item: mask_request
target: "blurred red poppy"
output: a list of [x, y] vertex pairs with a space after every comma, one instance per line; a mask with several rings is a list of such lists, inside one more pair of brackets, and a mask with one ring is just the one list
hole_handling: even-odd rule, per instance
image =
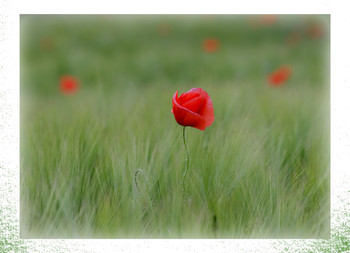
[[267, 14], [265, 15], [261, 15], [260, 17], [260, 21], [262, 24], [269, 25], [276, 23], [277, 19], [277, 15], [275, 14]]
[[253, 16], [249, 17], [248, 22], [251, 27], [255, 29], [259, 29], [265, 26], [270, 26], [276, 23], [278, 18], [278, 15], [272, 14], [267, 14], [263, 15], [251, 15]]
[[214, 120], [214, 110], [212, 101], [208, 94], [204, 90], [200, 88], [193, 88], [187, 92], [182, 94], [178, 98], [178, 91], [173, 95], [172, 102], [173, 106], [171, 111], [174, 115], [175, 119], [177, 123], [183, 126], [190, 126], [196, 128], [200, 130], [204, 130], [212, 124]]
[[214, 38], [208, 38], [203, 41], [203, 50], [207, 52], [214, 52], [218, 50], [220, 46], [220, 44], [218, 40]]
[[318, 24], [313, 24], [315, 25], [310, 26], [307, 31], [308, 36], [312, 38], [317, 39], [322, 37], [324, 33], [324, 29], [322, 25]]
[[274, 86], [278, 86], [282, 85], [287, 81], [291, 74], [291, 68], [288, 66], [283, 66], [277, 70], [269, 75], [268, 78], [270, 85]]
[[79, 81], [74, 77], [69, 75], [65, 75], [61, 77], [60, 82], [60, 89], [63, 94], [68, 95], [73, 94], [77, 92], [79, 88]]

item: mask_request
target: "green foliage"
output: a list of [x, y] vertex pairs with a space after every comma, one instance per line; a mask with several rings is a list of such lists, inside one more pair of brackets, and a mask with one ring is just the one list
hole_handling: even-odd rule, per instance
[[[296, 22], [285, 21], [270, 27], [252, 28], [245, 18], [215, 17], [211, 20], [200, 17], [114, 17], [110, 16], [70, 17], [23, 16], [21, 23], [21, 232], [24, 237], [59, 238], [308, 238], [329, 236], [329, 190], [330, 186], [329, 163], [329, 120], [328, 46], [326, 38], [315, 41], [305, 37], [298, 46], [291, 48], [285, 44], [285, 37], [296, 27], [309, 24], [301, 17], [294, 17]], [[206, 90], [213, 100], [215, 115], [214, 124], [204, 131], [187, 128], [186, 135], [191, 161], [186, 180], [188, 195], [184, 196], [181, 184], [185, 163], [185, 152], [182, 141], [182, 127], [177, 124], [171, 112], [171, 99], [176, 90], [184, 92], [193, 87], [200, 87]], [[285, 63], [293, 66], [293, 75], [284, 86], [276, 88], [268, 86], [266, 79], [267, 74]], [[67, 96], [59, 93], [58, 80], [62, 74], [71, 74], [82, 80], [78, 94]], [[213, 37], [220, 39], [220, 51], [210, 54], [202, 51], [202, 39]], [[168, 24], [171, 32], [165, 37], [157, 33], [158, 25]], [[51, 38], [52, 43], [43, 47], [42, 38]]]

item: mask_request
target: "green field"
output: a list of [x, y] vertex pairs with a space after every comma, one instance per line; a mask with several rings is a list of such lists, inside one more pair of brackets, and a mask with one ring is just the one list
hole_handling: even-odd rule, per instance
[[[328, 238], [330, 230], [330, 186], [329, 47], [329, 16], [279, 16], [275, 24], [260, 24], [257, 16], [199, 16], [21, 16], [21, 164], [20, 177], [21, 237], [26, 238]], [[186, 132], [191, 161], [186, 181], [188, 192], [184, 195], [181, 183], [185, 165], [185, 152], [182, 140], [182, 126], [177, 124], [171, 111], [173, 94], [178, 90], [180, 94], [194, 87], [200, 87], [207, 91], [213, 101], [215, 122], [204, 131], [188, 127]], [[280, 87], [271, 87], [267, 81], [267, 75], [282, 65], [290, 65], [293, 71], [289, 80]], [[73, 75], [81, 81], [78, 93], [69, 96], [59, 93], [59, 78], [65, 74]], [[202, 50], [202, 40], [211, 37], [221, 42], [218, 52], [209, 53]], [[319, 39], [308, 36], [308, 27], [316, 23], [322, 24], [325, 32]], [[288, 36], [297, 30], [302, 38], [294, 45], [287, 43]]]

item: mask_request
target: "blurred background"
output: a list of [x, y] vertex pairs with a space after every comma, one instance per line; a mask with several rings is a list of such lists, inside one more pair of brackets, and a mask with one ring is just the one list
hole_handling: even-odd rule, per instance
[[[204, 83], [214, 85], [228, 83], [245, 83], [249, 81], [251, 85], [259, 85], [265, 81], [264, 77], [282, 65], [292, 65], [294, 72], [292, 86], [321, 85], [327, 69], [324, 64], [329, 53], [325, 47], [328, 35], [328, 16], [296, 15], [247, 15], [199, 15], [195, 16], [177, 15], [144, 15], [68, 16], [31, 16], [21, 15], [21, 60], [22, 64], [21, 77], [24, 82], [20, 89], [37, 95], [54, 96], [57, 92], [54, 88], [62, 75], [68, 74], [76, 76], [83, 84], [82, 92], [100, 87], [105, 90], [130, 86], [142, 88], [157, 85], [179, 87]], [[218, 44], [212, 51], [204, 46], [207, 40], [213, 40]]]
[[[305, 238], [328, 237], [329, 228], [329, 15], [21, 15], [20, 68], [21, 88], [21, 236], [27, 238], [146, 238]], [[193, 129], [187, 131], [191, 158], [189, 199], [182, 196], [180, 185], [185, 159], [181, 139], [181, 128], [176, 122], [171, 112], [173, 94], [186, 92], [193, 87], [202, 87], [213, 99], [215, 118], [213, 125], [203, 132]], [[142, 173], [135, 179], [136, 169], [142, 169]], [[142, 194], [135, 184], [138, 179]]]

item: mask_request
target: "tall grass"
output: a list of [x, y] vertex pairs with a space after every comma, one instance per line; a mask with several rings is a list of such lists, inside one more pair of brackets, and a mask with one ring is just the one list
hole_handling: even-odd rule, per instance
[[[154, 30], [159, 20], [142, 23], [125, 18], [114, 19], [107, 16], [105, 20], [94, 18], [95, 22], [76, 20], [71, 23], [46, 17], [47, 22], [37, 22], [45, 17], [22, 17], [21, 122], [21, 235], [26, 238], [280, 238], [304, 238], [327, 237], [329, 232], [329, 95], [327, 75], [320, 73], [325, 70], [327, 46], [321, 41], [305, 41], [296, 49], [284, 49], [280, 42], [285, 34], [280, 26], [269, 28], [264, 32], [247, 30], [247, 25], [225, 18], [209, 21], [166, 21], [172, 26], [172, 35], [168, 38], [158, 37]], [[181, 182], [185, 164], [185, 152], [182, 141], [182, 127], [177, 124], [171, 112], [171, 98], [177, 89], [181, 93], [195, 86], [204, 88], [213, 99], [215, 120], [212, 126], [203, 131], [191, 128], [186, 129], [191, 162], [186, 181], [188, 194], [183, 194]], [[271, 63], [280, 61], [294, 64], [294, 75], [286, 85], [277, 89], [268, 86], [265, 79]], [[58, 93], [56, 77], [64, 71], [72, 72], [82, 80], [81, 90], [74, 96], [66, 97]], [[209, 55], [201, 52], [201, 38], [209, 35], [220, 37], [221, 49], [217, 54]], [[36, 43], [47, 33], [54, 39], [55, 48], [48, 52], [39, 50]]]

